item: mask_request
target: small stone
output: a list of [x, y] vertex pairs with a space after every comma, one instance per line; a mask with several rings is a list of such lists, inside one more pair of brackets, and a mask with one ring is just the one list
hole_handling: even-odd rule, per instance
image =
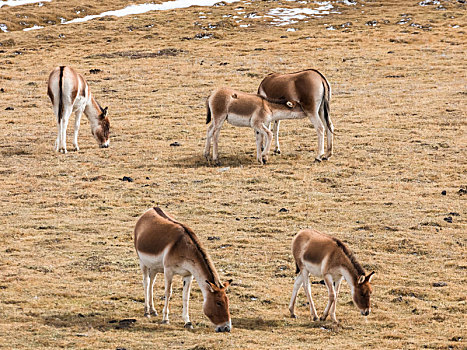
[[5, 110], [10, 111], [11, 110], [12, 111], [15, 109], [12, 107], [9, 107], [5, 108]]
[[210, 236], [209, 235], [208, 240], [212, 241], [213, 240], [220, 240], [220, 237], [214, 236]]
[[289, 212], [289, 210], [285, 208], [282, 208], [278, 211], [281, 213]]
[[444, 190], [440, 193], [444, 196], [447, 194], [446, 190]]
[[5, 92], [4, 88], [0, 88], [0, 92], [4, 93]]
[[462, 340], [462, 337], [460, 336], [455, 336], [451, 338], [450, 341], [453, 341], [458, 342]]
[[132, 182], [135, 180], [132, 178], [127, 176], [123, 176], [122, 181]]
[[443, 220], [449, 223], [452, 223], [453, 221], [452, 217], [450, 215], [449, 217], [445, 217]]
[[447, 283], [445, 282], [435, 282], [434, 284], [433, 282], [433, 287], [442, 287], [447, 286]]
[[90, 69], [90, 73], [92, 74], [96, 74], [102, 72], [102, 70], [100, 69]]
[[181, 146], [181, 144], [180, 143], [176, 141], [176, 142], [171, 143], [170, 146], [175, 147]]

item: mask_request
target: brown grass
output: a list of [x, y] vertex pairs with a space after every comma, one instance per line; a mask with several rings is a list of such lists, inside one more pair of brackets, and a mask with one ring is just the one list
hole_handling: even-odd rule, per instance
[[[466, 100], [465, 27], [466, 9], [461, 1], [442, 1], [443, 10], [435, 5], [420, 7], [418, 1], [358, 2], [358, 6], [340, 6], [342, 13], [284, 27], [271, 26], [268, 18], [242, 19], [252, 27], [244, 28], [224, 14], [236, 14], [239, 4], [208, 8], [193, 8], [118, 18], [106, 18], [75, 25], [47, 25], [41, 17], [71, 19], [79, 2], [71, 0], [0, 10], [12, 30], [20, 28], [15, 13], [28, 14], [47, 28], [29, 32], [16, 31], [0, 34], [0, 177], [0, 224], [0, 348], [9, 349], [117, 349], [171, 348], [176, 349], [243, 349], [378, 348], [382, 349], [465, 348], [466, 280]], [[227, 126], [222, 130], [220, 146], [221, 167], [209, 167], [202, 157], [206, 127], [204, 100], [211, 90], [222, 84], [253, 93], [264, 75], [273, 71], [289, 72], [312, 67], [324, 72], [332, 86], [331, 116], [336, 128], [335, 156], [328, 162], [315, 164], [316, 135], [308, 120], [283, 122], [281, 132], [282, 156], [272, 156], [267, 166], [256, 165], [253, 131]], [[143, 297], [140, 272], [132, 241], [132, 231], [138, 216], [155, 204], [163, 207], [194, 229], [209, 251], [222, 279], [234, 278], [230, 293], [233, 333], [217, 335], [201, 310], [202, 296], [196, 284], [192, 292], [191, 315], [196, 330], [184, 330], [181, 315], [181, 282], [176, 279], [170, 325], [160, 325], [161, 315], [150, 320], [143, 318]], [[337, 309], [340, 325], [311, 321], [303, 292], [298, 296], [298, 320], [289, 319], [287, 307], [295, 274], [289, 243], [298, 230], [310, 226], [345, 240], [367, 271], [375, 270], [373, 313], [365, 319], [351, 303], [348, 285], [343, 286]], [[53, 153], [56, 128], [46, 90], [47, 76], [55, 65], [70, 64], [85, 74], [97, 99], [111, 111], [111, 148], [99, 150], [83, 117], [79, 151], [65, 155]], [[245, 13], [264, 15], [272, 8], [292, 6], [289, 2], [262, 1], [243, 5]], [[127, 2], [114, 0], [105, 8], [97, 1], [88, 1], [86, 15], [123, 7]], [[324, 285], [311, 286], [320, 313], [328, 299]], [[162, 311], [163, 283], [159, 277], [155, 289], [157, 310]], [[405, 13], [412, 19], [407, 24], [397, 24]], [[212, 32], [211, 40], [194, 38]], [[135, 182], [121, 182], [122, 176], [131, 176]], [[288, 27], [298, 28], [297, 32], [285, 32]], [[365, 24], [377, 20], [375, 28]], [[201, 10], [208, 18], [199, 19]], [[182, 146], [170, 147], [176, 140]], [[130, 318], [137, 322], [118, 322]], [[336, 30], [324, 30], [331, 24]]]

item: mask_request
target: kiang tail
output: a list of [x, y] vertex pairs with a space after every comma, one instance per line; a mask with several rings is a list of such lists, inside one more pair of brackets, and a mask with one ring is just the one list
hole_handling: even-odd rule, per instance
[[61, 121], [63, 113], [63, 80], [64, 66], [60, 66], [59, 85], [59, 101], [58, 120], [58, 124]]

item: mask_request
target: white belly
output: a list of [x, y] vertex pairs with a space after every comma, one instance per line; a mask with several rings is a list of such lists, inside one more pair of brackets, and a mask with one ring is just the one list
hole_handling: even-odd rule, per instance
[[158, 271], [159, 272], [163, 272], [164, 268], [163, 263], [165, 252], [165, 251], [158, 255], [156, 255], [146, 254], [138, 251], [138, 255], [140, 259], [140, 263], [144, 266], [148, 267], [149, 269]]
[[146, 254], [138, 251], [138, 255], [140, 259], [140, 263], [144, 266], [159, 273], [163, 273], [167, 268], [173, 274], [184, 276], [188, 276], [192, 274], [191, 273], [184, 264], [168, 266], [164, 266], [164, 260], [166, 252], [164, 250], [161, 254], [157, 255]]
[[229, 113], [227, 117], [227, 121], [232, 125], [240, 127], [250, 127], [250, 116], [241, 116]]
[[312, 275], [318, 277], [322, 277], [322, 265], [320, 264], [315, 264], [308, 262], [305, 261], [304, 264], [307, 271]]

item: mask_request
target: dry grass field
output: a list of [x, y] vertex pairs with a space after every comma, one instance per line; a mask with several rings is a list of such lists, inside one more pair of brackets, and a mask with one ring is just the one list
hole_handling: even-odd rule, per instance
[[[59, 20], [88, 15], [125, 7], [129, 2], [121, 0], [98, 1], [55, 0], [47, 4], [0, 8], [0, 19], [11, 31], [0, 34], [0, 321], [0, 349], [354, 349], [466, 349], [467, 120], [466, 5], [462, 0], [418, 1], [358, 1], [353, 6], [333, 1], [335, 13], [277, 27], [267, 15], [274, 8], [317, 7], [313, 2], [258, 1], [154, 12], [123, 17], [105, 17], [78, 24], [60, 25]], [[335, 128], [335, 155], [328, 161], [315, 164], [316, 134], [308, 119], [281, 123], [281, 155], [273, 156], [265, 167], [256, 163], [253, 130], [224, 126], [220, 140], [220, 167], [209, 166], [202, 156], [205, 138], [205, 99], [214, 88], [223, 85], [254, 93], [263, 77], [272, 71], [291, 72], [313, 67], [325, 74], [332, 86], [331, 115]], [[202, 311], [202, 296], [196, 283], [192, 284], [191, 317], [196, 329], [185, 331], [181, 317], [181, 278], [175, 278], [170, 325], [161, 325], [163, 278], [156, 280], [155, 296], [159, 317], [143, 318], [143, 294], [139, 264], [131, 239], [135, 222], [146, 209], [158, 205], [193, 228], [210, 253], [222, 279], [234, 279], [229, 292], [233, 329], [230, 334], [217, 334]], [[337, 308], [338, 324], [311, 321], [303, 290], [298, 296], [298, 319], [290, 319], [287, 308], [296, 271], [290, 249], [293, 235], [307, 226], [332, 234], [347, 243], [367, 271], [376, 271], [371, 316], [363, 317], [351, 302], [349, 285], [343, 284]], [[85, 75], [97, 100], [110, 111], [111, 129], [110, 149], [98, 149], [83, 115], [79, 152], [71, 152], [71, 118], [68, 136], [68, 155], [53, 152], [56, 128], [46, 85], [49, 72], [57, 65], [71, 65]], [[327, 302], [326, 287], [313, 283], [311, 291], [320, 314]], [[24, 32], [24, 21], [45, 28]], [[121, 181], [124, 176], [132, 177], [133, 182]]]

